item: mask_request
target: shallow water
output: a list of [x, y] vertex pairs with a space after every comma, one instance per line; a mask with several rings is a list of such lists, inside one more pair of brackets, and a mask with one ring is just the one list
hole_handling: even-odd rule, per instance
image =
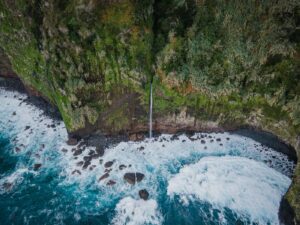
[[[0, 224], [149, 224], [278, 224], [277, 213], [281, 197], [287, 190], [291, 182], [290, 177], [295, 166], [287, 157], [248, 138], [227, 133], [219, 134], [196, 134], [191, 138], [181, 135], [174, 139], [171, 135], [163, 135], [155, 139], [147, 139], [142, 142], [124, 142], [106, 149], [103, 157], [94, 159], [86, 170], [77, 164], [95, 148], [87, 146], [82, 154], [75, 157], [71, 146], [66, 146], [67, 134], [63, 123], [44, 116], [41, 110], [24, 102], [25, 95], [0, 89]], [[128, 184], [122, 179], [125, 172], [142, 172], [146, 177], [135, 185]], [[109, 177], [99, 182], [99, 178], [104, 174], [104, 162], [113, 161]], [[148, 201], [141, 200], [137, 192], [142, 189], [147, 189], [150, 195]], [[107, 186], [109, 179], [117, 183], [112, 186]], [[120, 170], [119, 165], [125, 165], [126, 169]], [[41, 168], [35, 169], [35, 164], [41, 164]]]

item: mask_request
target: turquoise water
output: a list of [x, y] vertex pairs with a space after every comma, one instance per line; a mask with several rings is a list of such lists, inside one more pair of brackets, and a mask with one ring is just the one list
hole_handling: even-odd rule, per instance
[[[287, 190], [291, 181], [289, 177], [292, 173], [294, 165], [287, 157], [252, 140], [241, 136], [229, 134], [196, 134], [192, 140], [183, 134], [174, 140], [171, 135], [163, 135], [156, 139], [148, 139], [143, 142], [124, 142], [106, 149], [103, 157], [93, 159], [87, 170], [78, 165], [94, 148], [87, 146], [81, 155], [73, 156], [72, 147], [66, 145], [67, 134], [63, 123], [44, 116], [40, 110], [33, 106], [23, 103], [26, 95], [0, 90], [0, 224], [133, 224], [270, 224], [278, 224], [277, 213], [281, 197]], [[124, 172], [142, 172], [146, 177], [136, 185], [127, 184], [123, 179]], [[103, 164], [108, 161], [114, 161], [109, 178], [99, 181], [105, 170]], [[149, 200], [145, 201], [139, 198], [138, 193], [142, 189], [149, 191]], [[117, 183], [112, 186], [106, 186], [109, 179]], [[120, 170], [119, 165], [125, 165], [126, 169]], [[221, 142], [216, 142], [217, 138], [221, 138]], [[41, 164], [39, 168], [35, 168], [36, 164]], [[205, 144], [201, 143], [205, 139]]]

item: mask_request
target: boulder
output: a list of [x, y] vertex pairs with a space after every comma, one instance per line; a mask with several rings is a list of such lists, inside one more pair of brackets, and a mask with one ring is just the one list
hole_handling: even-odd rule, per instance
[[105, 163], [104, 166], [106, 168], [108, 168], [112, 166], [114, 162], [113, 161], [109, 161]]
[[143, 189], [139, 191], [139, 195], [141, 199], [146, 200], [148, 200], [149, 194], [147, 190], [145, 189]]
[[144, 179], [145, 175], [141, 173], [137, 172], [135, 173], [125, 173], [124, 178], [124, 180], [128, 182], [128, 183], [133, 185], [138, 182], [140, 182]]
[[35, 171], [39, 170], [42, 165], [43, 164], [38, 163], [36, 164], [34, 164], [34, 171]]

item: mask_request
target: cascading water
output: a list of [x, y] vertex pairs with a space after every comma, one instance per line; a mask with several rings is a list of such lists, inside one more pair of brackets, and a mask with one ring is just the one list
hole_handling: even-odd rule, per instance
[[152, 82], [151, 80], [150, 87], [150, 98], [149, 113], [149, 138], [152, 138], [152, 121], [153, 105], [153, 91]]
[[[1, 225], [29, 225], [33, 224], [56, 225], [60, 224], [123, 225], [174, 225], [181, 224], [218, 225], [245, 224], [275, 225], [279, 224], [277, 214], [281, 197], [287, 190], [291, 182], [294, 164], [288, 157], [249, 138], [228, 133], [198, 133], [190, 137], [183, 135], [164, 135], [139, 142], [122, 142], [106, 149], [102, 157], [92, 157], [96, 149], [81, 142], [76, 146], [67, 146], [66, 141], [68, 136], [64, 124], [45, 116], [41, 110], [25, 102], [26, 95], [0, 89], [0, 217]], [[145, 175], [143, 180], [133, 185], [124, 181], [124, 173], [139, 172]], [[138, 194], [143, 188], [149, 192], [149, 199], [145, 202]], [[90, 164], [83, 168], [88, 159]], [[78, 154], [77, 149], [83, 149]], [[110, 167], [106, 168], [109, 161]]]

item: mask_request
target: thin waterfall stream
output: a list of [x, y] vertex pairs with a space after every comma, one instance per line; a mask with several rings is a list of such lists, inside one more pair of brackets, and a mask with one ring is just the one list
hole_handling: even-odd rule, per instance
[[149, 138], [152, 138], [152, 120], [153, 104], [153, 92], [152, 81], [150, 84], [150, 99], [149, 114]]

